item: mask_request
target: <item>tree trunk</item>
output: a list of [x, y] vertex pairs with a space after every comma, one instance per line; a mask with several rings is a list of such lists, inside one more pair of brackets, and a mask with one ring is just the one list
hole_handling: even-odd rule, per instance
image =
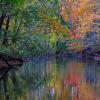
[[6, 26], [5, 33], [4, 31], [3, 43], [2, 44], [6, 46], [8, 46], [8, 37], [7, 33], [9, 28], [10, 18], [10, 16], [8, 16]]
[[0, 31], [1, 31], [4, 20], [6, 16], [6, 14], [2, 14], [0, 18]]
[[[16, 37], [17, 37], [19, 31], [20, 31], [22, 23], [22, 19], [21, 19], [17, 28], [18, 29], [14, 31], [14, 34], [12, 39], [12, 43], [16, 43], [17, 39]], [[16, 20], [15, 23], [16, 25]], [[16, 28], [16, 27], [15, 26], [15, 28]]]

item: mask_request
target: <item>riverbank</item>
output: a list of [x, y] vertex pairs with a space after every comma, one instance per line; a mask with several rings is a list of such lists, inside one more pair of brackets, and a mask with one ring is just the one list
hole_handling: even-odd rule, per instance
[[[72, 54], [72, 53], [60, 53], [58, 56], [57, 54], [46, 54], [46, 55], [38, 55], [38, 56], [24, 56], [24, 57], [22, 57], [22, 58], [24, 62], [28, 62], [33, 60], [38, 61], [38, 60], [45, 59], [45, 60], [52, 59], [52, 58], [59, 59], [60, 58], [60, 59], [79, 59], [79, 60], [84, 60], [84, 61], [93, 61], [94, 63], [100, 64], [100, 60], [99, 59], [96, 59], [97, 56], [89, 56], [89, 55], [84, 55], [84, 54], [74, 53]], [[98, 56], [99, 56], [99, 55]]]

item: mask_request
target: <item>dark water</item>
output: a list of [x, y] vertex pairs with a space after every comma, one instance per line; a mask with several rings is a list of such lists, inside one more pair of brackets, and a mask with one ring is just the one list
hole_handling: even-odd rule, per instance
[[[27, 62], [20, 68], [14, 72], [9, 73], [8, 89], [8, 93], [10, 100], [100, 100], [100, 65], [96, 64], [96, 62], [92, 61], [86, 61], [74, 59], [67, 59], [69, 58], [61, 59], [52, 58], [44, 57], [40, 57], [42, 58], [38, 58], [28, 59], [28, 62]], [[0, 93], [0, 100], [6, 100], [4, 94], [3, 95], [1, 91]], [[3, 92], [2, 86], [1, 84], [1, 89]]]
[[73, 59], [67, 59], [69, 58], [64, 59], [60, 59], [50, 58], [44, 57], [46, 58], [37, 58], [30, 61], [24, 64], [24, 66], [19, 70], [20, 72], [20, 79], [23, 80], [24, 87], [21, 89], [25, 91], [23, 93], [20, 97], [20, 100], [100, 100], [100, 65], [97, 64], [93, 61], [85, 61]]

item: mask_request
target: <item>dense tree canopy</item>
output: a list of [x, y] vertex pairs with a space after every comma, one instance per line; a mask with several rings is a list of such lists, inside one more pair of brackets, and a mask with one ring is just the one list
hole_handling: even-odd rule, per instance
[[[0, 42], [3, 52], [7, 50], [8, 52], [13, 53], [27, 54], [24, 52], [27, 52], [27, 49], [30, 49], [31, 53], [33, 53], [39, 50], [39, 52], [45, 50], [45, 51], [54, 52], [57, 50], [57, 46], [56, 45], [57, 41], [63, 40], [66, 47], [66, 51], [68, 48], [68, 46], [73, 48], [73, 46], [75, 47], [74, 49], [82, 48], [82, 41], [84, 35], [91, 31], [93, 31], [93, 33], [96, 29], [95, 30], [93, 26], [94, 24], [94, 20], [98, 17], [93, 17], [98, 15], [96, 14], [95, 13], [95, 7], [96, 3], [95, 0], [91, 0], [91, 5], [89, 0], [83, 0], [85, 1], [80, 0], [80, 3], [79, 0], [72, 1], [70, 0], [62, 1], [64, 0], [51, 0], [47, 1], [43, 0], [1, 0], [0, 6], [1, 4], [0, 13]], [[45, 40], [39, 37], [41, 37], [41, 36], [42, 35], [47, 39]], [[52, 37], [54, 42], [53, 46], [51, 46], [52, 42], [51, 44]], [[37, 38], [40, 38], [39, 40], [34, 39], [37, 35]], [[51, 50], [47, 50], [46, 46], [48, 45], [49, 47], [47, 48]], [[15, 46], [16, 44], [16, 48], [14, 48]], [[45, 42], [40, 42], [43, 41]], [[58, 42], [61, 43], [63, 42]], [[55, 43], [55, 48], [54, 46]], [[55, 37], [54, 35], [55, 33]]]

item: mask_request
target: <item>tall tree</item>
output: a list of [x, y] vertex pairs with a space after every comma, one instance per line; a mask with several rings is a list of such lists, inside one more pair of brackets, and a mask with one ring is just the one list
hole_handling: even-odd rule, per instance
[[[3, 37], [2, 44], [6, 46], [8, 45], [8, 35], [7, 35], [9, 30], [10, 24], [11, 21], [9, 20], [13, 17], [12, 16], [15, 16], [13, 14], [15, 13], [13, 12], [17, 12], [15, 11], [19, 9], [16, 7], [24, 3], [25, 0], [1, 0], [0, 5], [1, 6], [0, 13], [1, 17], [0, 18], [0, 34], [3, 30]], [[4, 28], [5, 26], [5, 30]]]
[[95, 12], [93, 12], [93, 9], [95, 5], [95, 0], [83, 0], [85, 1], [81, 0], [62, 0], [60, 9], [61, 9], [61, 14], [63, 17], [65, 21], [69, 23], [71, 28], [70, 28], [72, 33], [77, 34], [77, 33], [81, 33], [83, 34], [87, 32], [92, 31], [92, 27], [91, 26], [93, 22], [94, 18]]

